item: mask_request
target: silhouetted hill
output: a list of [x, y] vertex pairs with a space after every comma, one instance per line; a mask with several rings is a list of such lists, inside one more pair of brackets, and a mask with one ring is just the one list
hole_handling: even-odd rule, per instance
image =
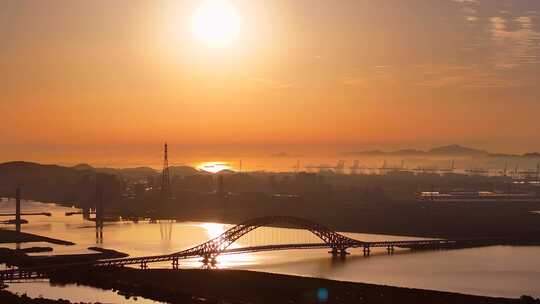
[[239, 173], [230, 169], [225, 169], [220, 171], [217, 173], [222, 174], [234, 174]]
[[17, 185], [22, 187], [23, 198], [47, 201], [72, 202], [82, 200], [85, 195], [90, 193], [84, 190], [89, 184], [89, 176], [94, 174], [90, 170], [79, 170], [72, 168], [55, 165], [45, 165], [36, 163], [16, 161], [0, 164], [0, 196], [4, 196], [13, 197]]
[[195, 168], [188, 166], [172, 166], [169, 168], [171, 176], [181, 176], [181, 177], [185, 176], [189, 176], [199, 174], [201, 173], [201, 171]]
[[89, 165], [90, 164], [79, 164], [72, 167], [73, 169], [80, 170], [92, 170], [92, 172], [95, 168]]
[[8, 174], [15, 178], [27, 176], [46, 176], [47, 174], [50, 176], [78, 176], [82, 174], [86, 170], [77, 170], [72, 168], [55, 165], [48, 165], [30, 162], [18, 161], [14, 161], [0, 164], [0, 177], [5, 178]]
[[381, 156], [420, 156], [424, 157], [433, 156], [459, 156], [463, 157], [484, 156], [488, 156], [491, 154], [486, 151], [462, 146], [455, 144], [444, 146], [436, 147], [426, 151], [414, 149], [402, 149], [394, 151], [381, 151], [379, 150], [361, 151], [345, 153], [347, 155]]
[[133, 168], [123, 168], [119, 169], [107, 168], [98, 168], [96, 169], [98, 172], [111, 174], [124, 177], [131, 179], [144, 179], [148, 177], [148, 176], [152, 176], [158, 174], [159, 172], [152, 168], [148, 167], [137, 167]]
[[489, 153], [485, 151], [467, 147], [462, 146], [455, 144], [439, 147], [434, 148], [426, 152], [429, 155], [442, 155], [463, 156], [475, 156], [488, 155]]
[[427, 153], [425, 152], [420, 150], [412, 149], [403, 149], [393, 152], [393, 153], [401, 155], [419, 155]]
[[135, 180], [144, 179], [149, 176], [155, 175], [159, 173], [158, 171], [152, 168], [148, 167], [122, 168], [111, 168], [103, 167], [99, 168], [93, 167], [87, 164], [79, 164], [71, 168], [78, 170], [83, 170], [109, 174]]

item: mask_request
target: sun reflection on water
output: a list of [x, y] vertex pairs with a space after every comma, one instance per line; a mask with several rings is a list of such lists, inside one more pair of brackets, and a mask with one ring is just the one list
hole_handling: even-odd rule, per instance
[[[242, 253], [240, 254], [224, 255], [220, 255], [216, 258], [217, 262], [216, 268], [229, 268], [237, 266], [243, 266], [257, 264], [258, 260], [255, 255], [246, 253]], [[216, 223], [203, 223], [198, 226], [205, 229], [209, 239], [212, 239], [217, 237], [224, 233], [228, 229], [228, 225]], [[234, 243], [228, 248], [237, 248], [242, 246]]]
[[198, 226], [205, 229], [207, 234], [209, 236], [209, 240], [217, 237], [222, 234], [227, 230], [226, 225], [217, 223], [203, 223]]

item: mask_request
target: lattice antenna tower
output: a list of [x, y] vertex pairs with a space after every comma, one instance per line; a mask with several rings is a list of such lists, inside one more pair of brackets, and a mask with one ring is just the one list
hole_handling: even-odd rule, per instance
[[164, 147], [164, 160], [162, 173], [161, 180], [161, 190], [160, 195], [162, 202], [171, 198], [170, 177], [169, 167], [168, 160], [168, 146], [167, 142], [165, 142]]

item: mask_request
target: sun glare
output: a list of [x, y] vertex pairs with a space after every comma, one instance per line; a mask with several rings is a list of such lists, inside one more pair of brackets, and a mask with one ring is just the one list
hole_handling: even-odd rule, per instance
[[240, 17], [235, 7], [227, 0], [205, 0], [198, 8], [193, 15], [193, 33], [202, 42], [211, 47], [221, 48], [229, 45], [238, 37], [240, 30]]
[[224, 163], [212, 162], [201, 163], [197, 168], [200, 170], [202, 170], [211, 173], [217, 173], [223, 170], [231, 169], [231, 168], [228, 164]]
[[214, 238], [220, 235], [226, 231], [226, 228], [224, 224], [212, 223], [204, 223], [199, 226], [205, 229], [207, 234], [208, 234], [209, 239]]

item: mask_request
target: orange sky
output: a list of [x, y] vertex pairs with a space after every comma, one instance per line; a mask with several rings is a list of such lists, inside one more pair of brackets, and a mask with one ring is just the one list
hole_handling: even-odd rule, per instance
[[180, 150], [187, 160], [251, 155], [266, 156], [278, 152], [315, 156], [369, 148], [387, 149], [405, 147], [424, 148], [442, 144], [456, 143], [503, 152], [520, 152], [540, 150], [540, 141], [536, 140], [540, 126], [540, 2], [535, 0], [387, 0], [383, 1], [345, 0], [336, 3], [323, 0], [230, 0], [241, 19], [240, 35], [230, 46], [217, 49], [206, 46], [192, 35], [191, 18], [201, 0], [39, 1], [6, 0], [0, 4], [0, 110], [2, 114], [0, 161], [19, 159], [50, 162], [85, 162], [118, 165], [150, 162], [165, 139]]

